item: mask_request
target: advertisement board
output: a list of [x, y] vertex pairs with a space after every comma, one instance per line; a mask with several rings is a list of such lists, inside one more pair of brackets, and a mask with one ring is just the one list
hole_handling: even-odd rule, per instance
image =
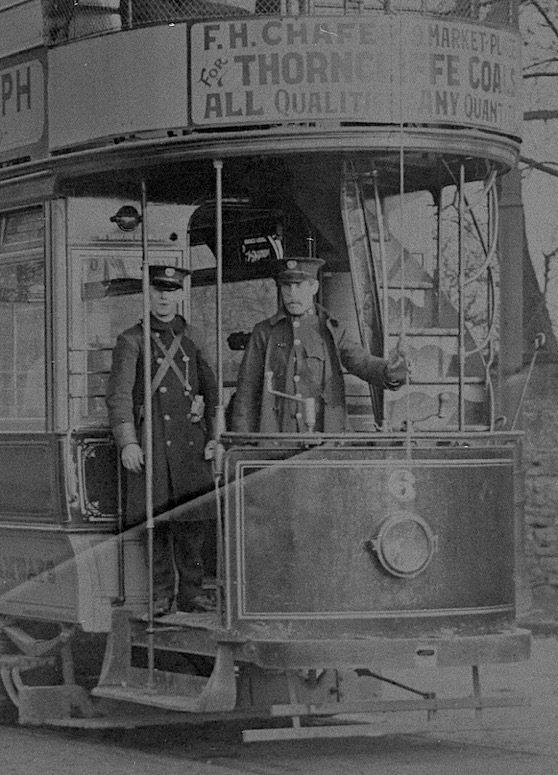
[[519, 101], [520, 73], [520, 42], [518, 34], [471, 24], [416, 17], [378, 14], [362, 17], [309, 17], [213, 21], [191, 26], [191, 118], [194, 125], [211, 126], [297, 122], [363, 122], [381, 124], [414, 123], [456, 124], [481, 127], [514, 136], [519, 134], [521, 113]]
[[31, 59], [16, 62], [0, 70], [0, 158], [13, 151], [35, 145], [41, 141], [45, 128], [45, 74], [42, 62], [37, 59]]

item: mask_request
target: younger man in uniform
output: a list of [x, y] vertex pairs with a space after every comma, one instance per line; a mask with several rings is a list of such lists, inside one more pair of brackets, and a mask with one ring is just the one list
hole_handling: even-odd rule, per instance
[[[205, 444], [211, 439], [213, 418], [218, 396], [215, 378], [201, 350], [198, 334], [176, 311], [187, 270], [158, 265], [149, 267], [151, 319], [151, 374], [153, 445], [153, 495], [154, 515], [160, 514], [209, 490], [212, 485], [211, 467], [204, 457]], [[140, 322], [119, 336], [114, 351], [106, 399], [112, 431], [120, 451], [122, 464], [127, 472], [127, 523], [133, 525], [145, 520], [145, 483], [142, 435], [144, 404], [143, 351], [143, 328]], [[201, 601], [203, 572], [202, 550], [205, 533], [205, 522], [156, 522], [154, 532], [154, 570], [155, 614], [170, 612], [175, 600], [179, 611], [198, 610]]]

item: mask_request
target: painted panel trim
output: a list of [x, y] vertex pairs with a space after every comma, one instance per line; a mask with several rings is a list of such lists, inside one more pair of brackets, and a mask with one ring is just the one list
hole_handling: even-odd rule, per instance
[[[461, 616], [511, 613], [515, 609], [511, 604], [478, 606], [471, 607], [382, 610], [332, 610], [324, 612], [302, 610], [269, 612], [249, 609], [247, 597], [247, 560], [246, 556], [247, 528], [245, 500], [245, 482], [250, 473], [253, 481], [255, 467], [259, 473], [275, 469], [341, 469], [384, 470], [390, 472], [387, 484], [392, 496], [402, 503], [414, 500], [415, 494], [412, 482], [401, 476], [413, 469], [459, 469], [492, 468], [513, 471], [514, 466], [512, 458], [468, 459], [440, 459], [436, 460], [402, 459], [396, 455], [380, 460], [295, 460], [291, 459], [238, 461], [235, 466], [234, 486], [235, 490], [235, 524], [236, 566], [238, 574], [235, 603], [238, 621], [307, 620], [359, 619], [372, 620], [381, 620], [401, 618], [433, 618], [455, 615]], [[231, 574], [231, 547], [229, 542], [226, 549], [227, 559], [227, 574]], [[228, 588], [228, 604], [232, 603], [232, 590]]]
[[42, 45], [44, 36], [42, 6], [41, 0], [25, 0], [18, 2], [14, 2], [0, 6], [0, 49], [3, 57]]
[[48, 53], [49, 73], [48, 101], [50, 122], [49, 129], [51, 150], [88, 144], [115, 136], [127, 137], [135, 132], [160, 131], [175, 127], [186, 127], [188, 123], [188, 100], [187, 25], [144, 28], [85, 40], [52, 49]]

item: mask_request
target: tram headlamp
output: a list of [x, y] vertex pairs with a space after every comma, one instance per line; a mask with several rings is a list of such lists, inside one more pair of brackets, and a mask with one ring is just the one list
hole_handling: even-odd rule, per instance
[[110, 218], [110, 221], [116, 223], [122, 231], [131, 231], [135, 229], [141, 221], [142, 217], [135, 207], [129, 205], [125, 205], [120, 208], [115, 215]]
[[399, 512], [388, 517], [382, 524], [375, 538], [367, 543], [367, 548], [375, 553], [382, 566], [392, 575], [403, 578], [411, 578], [421, 573], [429, 564], [437, 547], [437, 539], [426, 522], [420, 517], [410, 512]]

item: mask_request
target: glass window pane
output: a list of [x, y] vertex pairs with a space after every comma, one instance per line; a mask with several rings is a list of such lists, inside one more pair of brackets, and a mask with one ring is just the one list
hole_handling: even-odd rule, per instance
[[[242, 332], [250, 333], [255, 324], [274, 314], [277, 309], [277, 291], [275, 281], [267, 279], [223, 284], [223, 341], [226, 342], [230, 334]], [[213, 366], [216, 360], [215, 321], [215, 307], [216, 299], [214, 286], [193, 287], [191, 298], [191, 323], [206, 332], [205, 344]], [[240, 364], [243, 355], [243, 351], [232, 351], [225, 345], [223, 355], [223, 376], [225, 385], [231, 387], [235, 385]]]
[[45, 390], [45, 265], [43, 241], [44, 227], [42, 207], [0, 214], [0, 428], [6, 430], [44, 430], [46, 413]]
[[[136, 247], [130, 248], [112, 247], [105, 250], [94, 248], [75, 249], [72, 253], [71, 265], [77, 268], [75, 279], [75, 302], [74, 324], [71, 336], [70, 360], [71, 366], [70, 395], [76, 422], [84, 421], [96, 423], [106, 421], [107, 411], [105, 402], [106, 386], [111, 367], [112, 353], [118, 334], [139, 322], [143, 315], [141, 250]], [[154, 248], [150, 252], [151, 264], [183, 265], [183, 254], [181, 250]]]

